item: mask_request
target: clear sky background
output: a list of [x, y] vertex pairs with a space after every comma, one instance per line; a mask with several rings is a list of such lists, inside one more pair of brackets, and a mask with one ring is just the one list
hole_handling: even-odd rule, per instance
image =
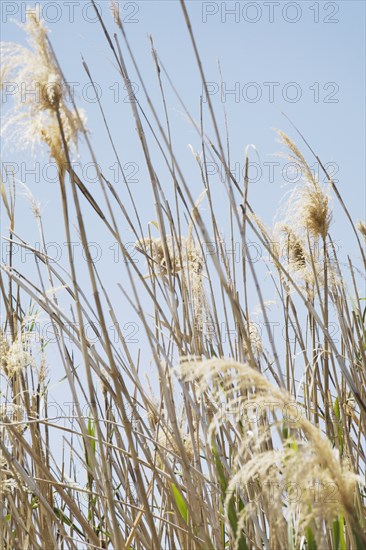
[[[315, 2], [204, 2], [193, 0], [186, 3], [204, 66], [220, 126], [224, 130], [223, 106], [227, 113], [230, 136], [232, 167], [242, 169], [246, 144], [254, 144], [260, 157], [260, 178], [253, 170], [250, 191], [250, 202], [265, 222], [271, 225], [281, 197], [290, 189], [293, 176], [273, 154], [282, 149], [276, 141], [275, 128], [283, 129], [306, 151], [300, 140], [282, 113], [286, 114], [303, 133], [324, 163], [328, 163], [345, 202], [356, 220], [365, 217], [365, 1]], [[129, 104], [108, 45], [89, 2], [38, 2], [51, 33], [50, 38], [67, 80], [75, 84], [77, 104], [86, 111], [92, 143], [104, 173], [113, 179], [115, 162], [87, 76], [80, 65], [83, 56], [99, 89], [104, 110], [126, 171], [143, 220], [154, 220], [155, 215], [148, 177], [142, 159]], [[199, 102], [202, 86], [179, 1], [148, 1], [120, 2], [122, 19], [141, 71], [153, 99], [162, 113], [159, 90], [151, 55], [148, 34], [153, 36], [155, 47], [177, 89], [194, 117], [199, 120]], [[46, 240], [61, 247], [66, 266], [66, 251], [57, 185], [49, 181], [54, 172], [44, 170], [48, 156], [32, 158], [27, 151], [19, 153], [17, 143], [3, 148], [3, 162], [15, 162], [18, 168], [17, 179], [25, 181], [41, 204], [47, 233]], [[167, 100], [175, 150], [195, 198], [202, 190], [199, 172], [187, 144], [200, 151], [200, 139], [182, 114], [182, 109], [167, 85]], [[112, 289], [121, 279], [112, 240], [100, 233], [98, 225], [89, 223], [90, 210], [85, 209], [90, 241], [95, 241], [102, 252], [100, 270], [115, 299], [121, 299], [121, 295]], [[13, 22], [23, 18], [26, 5], [34, 6], [34, 2], [11, 2], [4, 0], [2, 4], [2, 40], [25, 43], [24, 34]], [[335, 205], [335, 223], [333, 234], [344, 254], [353, 252], [356, 248], [340, 209]], [[16, 221], [17, 230], [23, 238], [37, 242], [36, 227], [28, 204], [20, 199], [20, 215]], [[98, 3], [110, 33], [114, 32], [113, 20], [106, 0]], [[83, 179], [98, 196], [98, 184], [87, 179], [95, 174], [91, 168]], [[216, 197], [226, 196], [220, 177], [215, 177]], [[126, 222], [122, 222], [125, 242], [134, 241]], [[156, 167], [162, 171], [161, 178], [164, 187], [164, 170], [161, 159], [156, 156]], [[222, 229], [226, 230], [228, 210], [222, 212]], [[122, 199], [128, 203], [126, 192], [119, 177]], [[280, 168], [275, 166], [272, 179], [269, 163], [280, 162]], [[35, 167], [35, 161], [40, 163], [36, 168], [36, 176], [24, 172]], [[221, 87], [217, 61], [221, 64], [223, 83]], [[171, 183], [167, 174], [166, 192], [171, 194]], [[137, 89], [138, 98], [146, 106], [142, 91]], [[11, 98], [5, 98], [4, 112], [11, 103]], [[309, 164], [316, 163], [309, 154]], [[137, 79], [131, 69], [131, 80]], [[252, 161], [259, 161], [252, 152]], [[1, 232], [6, 234], [6, 222]], [[80, 247], [75, 253], [81, 257]]]

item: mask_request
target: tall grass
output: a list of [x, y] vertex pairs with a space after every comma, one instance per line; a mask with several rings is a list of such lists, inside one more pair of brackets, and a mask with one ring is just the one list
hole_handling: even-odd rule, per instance
[[[280, 131], [279, 138], [288, 155], [302, 168], [303, 180], [292, 194], [275, 228], [267, 228], [251, 208], [247, 148], [244, 181], [237, 181], [229, 169], [230, 149], [226, 134], [222, 134], [208, 93], [207, 113], [202, 102], [199, 123], [189, 113], [152, 44], [152, 56], [162, 105], [153, 104], [114, 4], [117, 33], [112, 36], [100, 15], [99, 22], [120, 76], [132, 96], [130, 104], [156, 210], [156, 218], [151, 224], [140, 217], [139, 205], [125, 178], [125, 189], [117, 188], [100, 169], [98, 191], [94, 196], [70, 162], [74, 146], [83, 139], [90, 159], [99, 162], [79, 109], [67, 101], [67, 85], [43, 24], [31, 14], [25, 27], [31, 48], [4, 45], [5, 78], [17, 82], [39, 81], [42, 91], [39, 102], [17, 99], [3, 127], [36, 147], [44, 143], [58, 169], [60, 210], [53, 215], [63, 226], [68, 249], [67, 267], [49, 257], [46, 250], [47, 232], [37, 200], [31, 198], [42, 247], [37, 249], [17, 231], [17, 184], [10, 172], [1, 187], [8, 253], [1, 272], [3, 323], [0, 338], [1, 359], [0, 524], [2, 547], [8, 549], [237, 549], [361, 549], [366, 547], [365, 493], [366, 337], [364, 222], [354, 223], [336, 186], [317, 157], [329, 184], [324, 188], [314, 176], [305, 157], [315, 154], [304, 140], [305, 156], [292, 139]], [[193, 193], [175, 151], [165, 87], [172, 89], [200, 139], [202, 151], [196, 158], [201, 185], [199, 193]], [[91, 220], [116, 241], [126, 270], [119, 286], [120, 303], [104, 280], [107, 275], [91, 255], [87, 223]], [[353, 230], [355, 257], [347, 256], [347, 265], [340, 261], [331, 233], [334, 224], [348, 222]], [[62, 383], [74, 406], [60, 417], [52, 405], [53, 363], [62, 366]], [[120, 329], [126, 310], [137, 317], [144, 332], [143, 349], [136, 355]], [[214, 160], [225, 168], [226, 205], [216, 199], [207, 164]], [[207, 81], [184, 0], [180, 3], [203, 84]], [[21, 248], [35, 257], [35, 272], [31, 276], [16, 265], [15, 249]], [[50, 322], [57, 337], [53, 344], [34, 338], [39, 318]], [[75, 225], [87, 262], [87, 273], [82, 273], [71, 248]], [[247, 244], [255, 237], [264, 254], [263, 268], [251, 261]], [[124, 244], [120, 220], [134, 236], [136, 254]], [[122, 165], [100, 103], [101, 121], [118, 162]], [[162, 184], [155, 158], [157, 150], [171, 178]], [[285, 338], [283, 344], [271, 334], [271, 321], [280, 322]], [[140, 83], [144, 98], [134, 96], [130, 72]], [[274, 314], [265, 298], [269, 284], [277, 305]], [[238, 264], [228, 252], [239, 241], [242, 253]], [[229, 212], [230, 235], [224, 238], [220, 225]], [[332, 202], [340, 204], [342, 219], [332, 219]], [[109, 329], [112, 323], [118, 335], [118, 346]], [[336, 341], [330, 329], [336, 322], [339, 330]], [[93, 83], [91, 68], [84, 62], [84, 70]], [[149, 384], [145, 378], [147, 363], [151, 364]], [[252, 313], [253, 291], [259, 307]]]

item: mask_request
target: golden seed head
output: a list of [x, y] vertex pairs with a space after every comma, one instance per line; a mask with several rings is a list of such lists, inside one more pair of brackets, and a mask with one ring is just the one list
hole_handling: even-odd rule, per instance
[[357, 224], [357, 228], [358, 230], [365, 240], [366, 240], [366, 223], [363, 221], [359, 220]]
[[26, 33], [30, 48], [10, 43], [1, 43], [1, 51], [3, 66], [1, 76], [1, 85], [11, 82], [17, 86], [14, 95], [14, 106], [5, 114], [2, 133], [6, 135], [9, 141], [20, 143], [26, 148], [34, 149], [36, 144], [42, 142], [48, 145], [51, 157], [56, 161], [61, 170], [66, 161], [58, 117], [61, 122], [67, 147], [76, 149], [79, 133], [85, 130], [85, 123], [83, 114], [70, 109], [67, 105], [67, 89], [65, 85], [56, 60], [54, 57], [48, 41], [48, 32], [37, 12], [27, 11], [26, 23], [22, 26]]
[[117, 0], [111, 0], [110, 4], [110, 8], [116, 24], [120, 29], [122, 26], [121, 20], [119, 7], [118, 2]]
[[309, 231], [309, 233], [316, 237], [320, 236], [324, 241], [328, 233], [332, 215], [329, 206], [329, 195], [323, 191], [318, 183], [313, 186], [309, 185], [305, 186], [302, 194], [303, 204], [301, 212], [305, 228]]
[[285, 225], [283, 228], [283, 232], [285, 233], [287, 240], [288, 256], [290, 265], [296, 270], [300, 270], [306, 268], [306, 251], [304, 245], [302, 241], [289, 226]]
[[[252, 352], [255, 357], [258, 357], [262, 353], [263, 349], [261, 337], [257, 327], [254, 323], [250, 323], [248, 328], [247, 335], [249, 339], [249, 344]], [[249, 352], [249, 347], [243, 338], [243, 350], [246, 356]]]

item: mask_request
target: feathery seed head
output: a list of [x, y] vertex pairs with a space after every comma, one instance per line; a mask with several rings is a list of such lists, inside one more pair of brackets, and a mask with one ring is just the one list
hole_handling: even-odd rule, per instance
[[[180, 452], [179, 447], [175, 439], [173, 434], [169, 434], [166, 430], [160, 427], [159, 434], [157, 439], [157, 443], [166, 451], [174, 454], [180, 456]], [[191, 438], [188, 436], [183, 438], [183, 434], [180, 431], [180, 436], [182, 440], [183, 445], [189, 461], [193, 461], [194, 455], [193, 448]]]
[[63, 130], [67, 147], [76, 149], [79, 133], [84, 130], [85, 119], [83, 113], [78, 113], [70, 109], [67, 104], [67, 89], [48, 41], [48, 32], [38, 12], [28, 10], [26, 16], [26, 23], [21, 25], [26, 33], [30, 48], [10, 43], [1, 43], [1, 53], [3, 61], [3, 67], [1, 77], [1, 88], [10, 85], [14, 87], [13, 96], [14, 104], [5, 117], [2, 132], [12, 141], [23, 144], [24, 148], [30, 148], [33, 152], [36, 144], [44, 142], [49, 148], [51, 157], [55, 159], [61, 170], [66, 160], [61, 137], [60, 123]]
[[291, 267], [295, 270], [300, 270], [306, 268], [306, 251], [303, 243], [301, 239], [293, 230], [290, 226], [285, 224], [286, 225], [280, 225], [280, 231], [285, 235], [286, 243], [285, 243], [287, 250], [289, 263]]
[[[258, 328], [254, 323], [250, 323], [249, 328], [247, 332], [249, 340], [251, 350], [254, 356], [258, 357], [262, 353], [263, 349], [262, 342]], [[244, 339], [243, 341], [243, 350], [246, 356], [249, 352], [248, 347]]]
[[277, 132], [280, 137], [280, 142], [288, 148], [290, 152], [290, 154], [286, 156], [291, 160], [294, 160], [299, 166], [301, 170], [302, 178], [306, 182], [315, 184], [315, 179], [313, 174], [303, 155], [295, 143], [291, 140], [289, 136], [281, 131]]
[[2, 330], [0, 332], [0, 369], [4, 372], [7, 366], [7, 360], [9, 348], [10, 347], [7, 339], [4, 334]]
[[[135, 248], [140, 252], [145, 254], [147, 258], [152, 260], [153, 264], [152, 266], [154, 270], [158, 274], [166, 275], [168, 271], [167, 266], [167, 260], [164, 253], [164, 246], [161, 238], [145, 238], [135, 243]], [[182, 263], [180, 259], [180, 255], [178, 246], [173, 241], [172, 237], [167, 237], [166, 242], [169, 259], [172, 270], [172, 274], [175, 275], [182, 269]]]
[[366, 240], [366, 223], [363, 221], [359, 220], [357, 224], [357, 228], [358, 230], [365, 240]]
[[284, 133], [279, 131], [280, 140], [291, 152], [290, 157], [298, 162], [301, 168], [303, 184], [295, 188], [288, 200], [288, 209], [290, 213], [289, 225], [299, 228], [299, 224], [314, 237], [321, 237], [324, 241], [327, 236], [332, 217], [330, 206], [330, 197], [329, 192], [324, 191], [314, 176], [304, 157], [294, 142]]
[[111, 0], [110, 4], [110, 8], [116, 24], [120, 29], [122, 26], [119, 7], [118, 2], [117, 0]]
[[0, 346], [1, 350], [1, 369], [9, 379], [11, 378], [29, 365], [33, 365], [33, 360], [27, 350], [27, 341], [23, 334], [20, 333], [16, 340], [9, 345], [4, 335], [1, 333], [1, 342]]
[[306, 229], [315, 237], [321, 237], [324, 241], [328, 233], [331, 221], [332, 215], [329, 206], [329, 194], [325, 193], [317, 182], [316, 182], [314, 186], [306, 185], [303, 190], [302, 194], [302, 208], [301, 213], [303, 222]]
[[[35, 362], [32, 354], [31, 343], [32, 345], [31, 334], [28, 329], [29, 323], [35, 320], [35, 315], [31, 315], [24, 318], [21, 326], [14, 340], [10, 342], [5, 332], [0, 328], [0, 352], [1, 356], [0, 369], [9, 379], [21, 371], [29, 366], [34, 368]], [[45, 358], [41, 349], [42, 357]]]
[[[301, 412], [301, 406], [284, 390], [274, 386], [258, 371], [229, 359], [216, 359], [197, 361], [188, 358], [181, 361], [179, 376], [185, 381], [196, 382], [198, 392], [211, 395], [215, 403], [225, 395], [225, 401], [217, 410], [211, 422], [208, 434], [209, 439], [223, 426], [227, 426], [228, 422], [234, 423], [233, 430], [240, 430], [240, 440], [232, 461], [232, 476], [229, 480], [225, 505], [230, 510], [230, 499], [237, 489], [260, 484], [260, 505], [267, 500], [271, 509], [275, 506], [283, 507], [283, 490], [278, 491], [274, 488], [283, 487], [296, 491], [286, 499], [286, 511], [297, 519], [300, 530], [305, 529], [311, 521], [314, 526], [314, 535], [320, 547], [323, 543], [322, 522], [330, 523], [341, 514], [346, 514], [353, 508], [353, 501], [359, 478], [341, 462], [340, 457], [333, 452], [332, 445], [321, 433]], [[283, 441], [270, 450], [264, 443], [268, 440], [268, 434], [275, 429], [281, 429], [285, 424], [288, 428], [288, 435], [283, 434]], [[333, 498], [324, 506], [321, 499], [314, 498], [314, 487], [318, 485], [334, 488]], [[247, 517], [256, 512], [257, 500], [247, 502], [240, 515], [239, 526], [243, 526]], [[269, 402], [272, 408], [268, 412]], [[248, 415], [254, 409], [256, 413]]]
[[2, 497], [6, 494], [11, 492], [14, 486], [14, 479], [12, 474], [9, 470], [8, 465], [6, 461], [2, 456], [1, 450], [0, 453], [0, 496]]

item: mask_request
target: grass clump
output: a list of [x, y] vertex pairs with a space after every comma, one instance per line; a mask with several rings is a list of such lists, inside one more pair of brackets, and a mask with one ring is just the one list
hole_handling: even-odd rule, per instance
[[[134, 95], [129, 74], [135, 73], [144, 95], [128, 103], [145, 167], [156, 221], [148, 223], [125, 177], [122, 187], [109, 181], [102, 162], [98, 162], [97, 184], [90, 190], [69, 158], [82, 136], [86, 143], [85, 158], [99, 161], [76, 105], [66, 102], [67, 86], [43, 25], [33, 13], [25, 26], [31, 49], [4, 45], [6, 77], [39, 81], [42, 91], [39, 102], [22, 105], [19, 97], [4, 125], [10, 136], [19, 131], [45, 145], [58, 170], [59, 202], [54, 217], [65, 231], [67, 259], [53, 260], [47, 252], [47, 228], [38, 205], [34, 210], [41, 247], [36, 247], [17, 230], [18, 184], [10, 173], [0, 189], [8, 223], [6, 238], [9, 253], [1, 266], [1, 290], [4, 318], [0, 335], [1, 365], [0, 446], [0, 535], [4, 549], [213, 549], [360, 549], [366, 546], [365, 516], [366, 326], [363, 269], [365, 265], [364, 249], [351, 216], [330, 176], [325, 190], [315, 177], [299, 147], [284, 132], [279, 134], [289, 156], [300, 165], [304, 180], [290, 197], [283, 216], [274, 229], [268, 229], [252, 209], [246, 152], [244, 182], [237, 181], [229, 170], [230, 142], [222, 136], [209, 95], [207, 106], [214, 137], [208, 136], [202, 102], [199, 125], [186, 109], [154, 47], [152, 53], [163, 112], [152, 102], [114, 1], [113, 12], [119, 34], [111, 38], [107, 23], [97, 14], [121, 80]], [[200, 193], [188, 186], [172, 136], [166, 88], [169, 84], [196, 131], [203, 153], [197, 155]], [[339, 260], [331, 232], [338, 221], [331, 208], [331, 197], [338, 201], [354, 235], [356, 253], [345, 262]], [[93, 229], [104, 239], [112, 238], [123, 261], [115, 271], [117, 279], [112, 289], [110, 271], [91, 256]], [[213, 160], [225, 167], [225, 201], [215, 193], [208, 167]], [[203, 82], [204, 71], [184, 1], [180, 2]], [[138, 321], [139, 351], [123, 330], [131, 319]], [[264, 260], [257, 266], [247, 252], [252, 238], [258, 240]], [[122, 166], [102, 105], [98, 104], [113, 154]], [[18, 248], [34, 259], [35, 271], [16, 261]], [[76, 237], [87, 262], [78, 262], [71, 244]], [[39, 326], [50, 326], [55, 339], [39, 338]], [[274, 336], [270, 323], [280, 323], [283, 339]], [[229, 252], [238, 242], [241, 253], [237, 263]], [[334, 322], [338, 328], [337, 340], [331, 337]], [[362, 221], [356, 226], [362, 236], [366, 233]], [[133, 241], [132, 249], [126, 242], [126, 229]], [[91, 71], [84, 61], [83, 68], [92, 81]]]

